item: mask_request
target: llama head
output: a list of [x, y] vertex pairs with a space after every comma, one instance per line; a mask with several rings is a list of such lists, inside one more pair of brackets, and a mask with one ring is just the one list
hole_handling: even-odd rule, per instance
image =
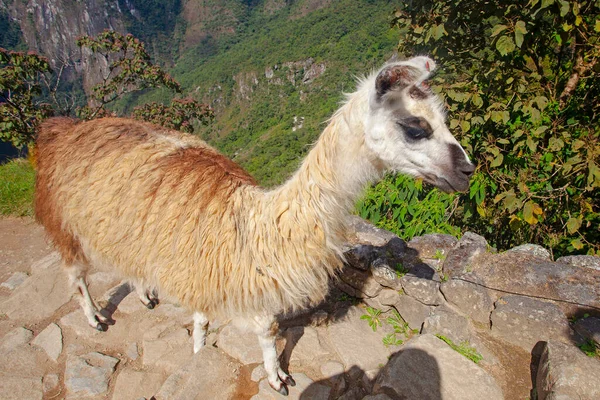
[[469, 179], [475, 168], [458, 142], [450, 132], [445, 123], [445, 114], [441, 100], [432, 92], [424, 81], [436, 67], [434, 61], [427, 57], [416, 57], [409, 60], [387, 64], [379, 71], [374, 80], [368, 80], [369, 88], [369, 112], [365, 121], [365, 142], [368, 148], [376, 154], [388, 169], [420, 178], [447, 192], [468, 190]]

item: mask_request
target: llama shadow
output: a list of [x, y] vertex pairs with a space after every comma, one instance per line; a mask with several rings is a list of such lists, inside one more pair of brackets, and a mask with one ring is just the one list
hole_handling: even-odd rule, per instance
[[106, 300], [100, 302], [103, 304], [105, 304], [99, 311], [102, 315], [108, 319], [109, 325], [114, 325], [115, 323], [113, 316], [117, 309], [119, 305], [129, 294], [133, 292], [133, 288], [129, 282], [123, 282], [110, 290], [107, 294]]
[[425, 351], [414, 348], [400, 350], [392, 355], [386, 365], [381, 368], [376, 377], [369, 378], [365, 371], [357, 366], [353, 366], [342, 374], [337, 375], [314, 382], [310, 385], [300, 394], [299, 399], [304, 400], [324, 399], [323, 392], [323, 385], [331, 388], [328, 399], [360, 400], [374, 392], [387, 395], [390, 399], [433, 400], [442, 400], [440, 371], [437, 361]]

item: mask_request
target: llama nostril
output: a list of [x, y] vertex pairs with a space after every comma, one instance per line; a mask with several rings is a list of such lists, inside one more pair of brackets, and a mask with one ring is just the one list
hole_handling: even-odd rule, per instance
[[473, 163], [469, 163], [464, 165], [463, 164], [460, 168], [461, 173], [462, 172], [469, 177], [473, 174], [476, 168], [476, 167]]

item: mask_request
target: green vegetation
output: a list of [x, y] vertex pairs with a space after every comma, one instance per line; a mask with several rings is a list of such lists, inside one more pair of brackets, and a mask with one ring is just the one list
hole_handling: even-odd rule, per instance
[[456, 345], [453, 341], [446, 337], [440, 334], [436, 334], [437, 337], [449, 345], [451, 348], [467, 358], [477, 364], [484, 358], [480, 353], [478, 353], [476, 349], [470, 346], [468, 341], [465, 341], [458, 345]]
[[382, 340], [384, 345], [388, 347], [391, 346], [395, 346], [402, 345], [404, 341], [397, 336], [402, 335], [405, 339], [410, 338], [412, 335], [420, 333], [417, 329], [411, 330], [406, 322], [401, 317], [397, 310], [393, 309], [392, 312], [392, 316], [390, 316], [386, 319], [386, 323], [390, 325], [395, 331], [386, 335]]
[[402, 263], [397, 263], [394, 268], [396, 274], [398, 278], [401, 278], [409, 272], [409, 269], [405, 267]]
[[366, 307], [367, 314], [362, 315], [360, 319], [363, 319], [367, 321], [369, 325], [372, 329], [375, 332], [379, 326], [381, 326], [380, 316], [382, 312], [383, 311], [370, 307]]
[[16, 159], [0, 165], [0, 215], [29, 216], [33, 216], [33, 194], [34, 188], [35, 172], [30, 162], [25, 159]]
[[[394, 6], [388, 1], [359, 2], [348, 0], [341, 0], [299, 18], [295, 6], [285, 8], [273, 15], [261, 12], [258, 7], [248, 11], [234, 36], [214, 37], [189, 50], [181, 56], [172, 72], [183, 88], [214, 107], [216, 116], [215, 123], [200, 129], [201, 137], [238, 162], [264, 185], [270, 186], [279, 184], [294, 171], [324, 127], [324, 123], [339, 106], [345, 91], [352, 91], [356, 84], [355, 78], [378, 66], [394, 52], [398, 33], [388, 27]], [[302, 63], [310, 58], [317, 64], [325, 64], [325, 72], [309, 84], [302, 82], [306, 69]], [[304, 118], [302, 127], [294, 130], [294, 117]], [[272, 78], [266, 79], [265, 72], [269, 67], [273, 72]], [[240, 83], [247, 89], [241, 94]], [[123, 106], [126, 112], [132, 103]], [[143, 96], [138, 101], [149, 101]]]
[[[600, 104], [596, 100], [600, 92], [600, 6], [597, 1], [532, 0], [526, 4], [503, 0], [431, 0], [404, 3], [396, 14], [395, 24], [401, 31], [400, 54], [432, 54], [443, 68], [431, 86], [445, 97], [450, 113], [450, 128], [458, 133], [461, 143], [478, 165], [469, 193], [459, 197], [458, 203], [453, 203], [456, 197], [441, 195], [448, 223], [433, 229], [442, 231], [471, 230], [484, 235], [492, 245], [500, 250], [525, 242], [541, 244], [551, 249], [555, 256], [572, 253], [597, 254], [600, 250], [600, 212], [597, 195], [600, 184]], [[412, 183], [392, 182], [389, 178], [369, 193], [366, 202], [359, 206], [360, 213], [408, 238], [424, 231], [412, 229], [399, 215], [407, 213], [389, 189], [395, 183], [401, 193], [413, 191]], [[433, 216], [422, 213], [423, 218], [444, 222], [437, 209]]]
[[600, 358], [600, 345], [590, 339], [584, 343], [577, 346], [587, 355], [587, 356]]
[[393, 232], [406, 239], [432, 232], [446, 233], [456, 236], [460, 234], [460, 228], [451, 224], [449, 220], [458, 204], [458, 196], [454, 194], [446, 194], [436, 189], [429, 187], [424, 188], [421, 180], [417, 180], [401, 175], [387, 177], [377, 185], [369, 189], [364, 197], [357, 205], [357, 213], [362, 217], [368, 219], [379, 227]]

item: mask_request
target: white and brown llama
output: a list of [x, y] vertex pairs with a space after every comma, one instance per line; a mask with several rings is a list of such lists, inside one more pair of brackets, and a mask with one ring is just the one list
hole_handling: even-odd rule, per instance
[[143, 303], [151, 308], [158, 302], [149, 288], [158, 288], [161, 294], [174, 299], [194, 312], [194, 352], [204, 346], [209, 320], [218, 317], [243, 321], [257, 333], [270, 385], [284, 395], [294, 380], [280, 368], [275, 348], [276, 322], [275, 315], [317, 303], [326, 296], [329, 279], [342, 264], [347, 218], [366, 185], [381, 178], [386, 171], [395, 171], [422, 178], [445, 191], [466, 191], [474, 167], [445, 124], [445, 115], [440, 101], [423, 82], [436, 65], [428, 57], [418, 57], [385, 65], [379, 72], [363, 80], [335, 114], [297, 172], [285, 184], [272, 190], [261, 189], [249, 174], [202, 141], [193, 136], [126, 119], [108, 118], [79, 123], [65, 118], [50, 119], [41, 126], [37, 143], [39, 153], [35, 203], [35, 212], [60, 254], [69, 278], [79, 292], [80, 304], [91, 327], [105, 331], [107, 320], [98, 310], [88, 292], [85, 275], [91, 265], [116, 269], [139, 284], [137, 290]]

